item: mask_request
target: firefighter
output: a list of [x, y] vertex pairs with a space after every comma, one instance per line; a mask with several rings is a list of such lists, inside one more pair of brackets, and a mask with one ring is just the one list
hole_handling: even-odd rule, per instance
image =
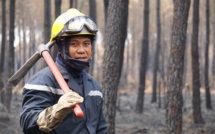
[[[83, 70], [88, 67], [91, 59], [92, 51], [92, 47], [96, 34], [98, 30], [96, 25], [92, 19], [75, 9], [70, 9], [59, 16], [54, 22], [52, 26], [52, 33], [50, 41], [55, 41], [58, 48], [58, 54], [56, 58], [56, 64], [67, 84], [72, 91], [64, 95], [50, 69], [47, 67], [43, 69], [33, 76], [24, 86], [23, 93], [24, 98], [23, 100], [20, 121], [22, 129], [25, 134], [42, 134], [46, 133], [53, 134], [103, 134], [107, 133], [107, 128], [102, 109], [103, 100], [102, 91], [98, 83], [94, 78]], [[84, 114], [82, 118], [77, 117], [73, 111], [73, 107], [77, 104], [79, 104]]]

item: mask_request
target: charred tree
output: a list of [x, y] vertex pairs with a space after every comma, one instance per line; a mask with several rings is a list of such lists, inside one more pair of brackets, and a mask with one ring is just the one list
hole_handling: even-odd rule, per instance
[[147, 67], [147, 61], [148, 51], [149, 35], [149, 0], [145, 0], [144, 3], [144, 13], [143, 30], [143, 36], [141, 52], [140, 70], [139, 77], [139, 87], [137, 100], [136, 105], [136, 111], [137, 113], [141, 113], [143, 112], [144, 98], [145, 82], [146, 73]]
[[73, 8], [73, 0], [69, 0], [70, 6], [68, 7]]
[[44, 3], [44, 43], [46, 43], [50, 40], [51, 32], [51, 1], [49, 0], [45, 0]]
[[5, 59], [5, 47], [6, 43], [5, 45], [6, 41], [6, 0], [2, 0], [2, 34], [1, 47], [1, 51], [0, 66], [0, 89], [1, 91], [4, 85], [3, 78], [2, 80], [3, 76], [4, 65]]
[[[214, 32], [213, 37], [213, 58], [212, 61], [213, 59], [212, 64], [212, 81], [215, 81], [215, 18], [214, 16], [213, 28]], [[215, 84], [213, 84], [214, 89], [215, 88]], [[215, 0], [214, 2], [214, 8], [215, 6]]]
[[103, 61], [103, 75], [102, 88], [104, 92], [104, 112], [107, 122], [108, 129], [108, 133], [114, 134], [115, 132], [115, 123], [116, 107], [117, 93], [117, 89], [120, 77], [119, 72], [121, 72], [120, 67], [120, 61], [122, 60], [119, 54], [123, 51], [121, 46], [122, 44], [122, 38], [123, 40], [127, 33], [127, 31], [125, 31], [127, 28], [127, 23], [125, 23], [125, 18], [127, 21], [128, 13], [128, 0], [119, 0], [115, 1], [110, 1], [108, 11], [109, 16], [108, 16], [106, 25], [105, 34], [105, 49]]
[[78, 0], [74, 0], [74, 8], [76, 8], [77, 10], [78, 6]]
[[[55, 0], [55, 20], [61, 13], [61, 2], [62, 4], [61, 0]], [[54, 45], [52, 48], [52, 49], [51, 53], [54, 60], [55, 60], [57, 55], [58, 51], [57, 45]], [[51, 17], [50, 20], [51, 22]], [[51, 31], [51, 26], [50, 29]]]
[[192, 60], [192, 81], [193, 95], [192, 99], [193, 111], [193, 117], [194, 123], [199, 124], [205, 123], [204, 122], [201, 113], [201, 106], [200, 91], [201, 83], [200, 85], [200, 80], [199, 57], [198, 40], [199, 22], [199, 0], [194, 0], [193, 9], [193, 23], [192, 40], [191, 46]]
[[[14, 71], [14, 52], [15, 54], [14, 47], [15, 31], [15, 0], [10, 0], [10, 17], [9, 34], [9, 60], [8, 65], [9, 69], [8, 73], [9, 71], [9, 77], [11, 77], [13, 75]], [[3, 94], [3, 103], [5, 107], [6, 107], [8, 111], [10, 111], [10, 107], [12, 96], [12, 90], [13, 86], [12, 85], [7, 83], [5, 86]]]
[[151, 102], [153, 103], [156, 102], [157, 98], [157, 74], [159, 59], [160, 50], [161, 34], [161, 29], [160, 14], [160, 0], [157, 0], [156, 13], [157, 11], [157, 41], [156, 46], [155, 57], [154, 61], [153, 76], [153, 89], [152, 98]]
[[5, 53], [6, 34], [6, 0], [2, 0], [2, 33], [1, 48], [1, 53], [0, 68], [0, 75], [2, 78], [2, 74], [4, 67]]
[[187, 23], [190, 4], [190, 0], [176, 0], [174, 6], [174, 14], [172, 30], [170, 57], [169, 57], [167, 82], [168, 82], [167, 88], [168, 88], [166, 99], [167, 108], [166, 109], [166, 115], [167, 133], [170, 134], [174, 133], [175, 134], [181, 134], [182, 132], [182, 109], [183, 103], [182, 92], [183, 74], [184, 58], [186, 39]]
[[109, 0], [104, 0], [104, 6], [105, 20], [105, 25], [107, 21], [108, 12]]
[[[51, 34], [51, 1], [49, 0], [45, 0], [44, 3], [44, 20], [43, 24], [44, 22], [43, 37], [43, 43], [45, 44], [49, 42]], [[45, 61], [43, 60], [45, 59], [40, 59], [40, 63], [38, 69], [39, 70], [47, 66]]]
[[[97, 23], [97, 16], [96, 5], [96, 1], [94, 0], [89, 0], [89, 15], [91, 16], [95, 23]], [[93, 75], [94, 65], [95, 51], [95, 40], [94, 43], [92, 47], [92, 59], [90, 63], [90, 66], [87, 71], [89, 74]]]
[[205, 55], [205, 60], [204, 75], [205, 90], [206, 98], [206, 108], [208, 109], [212, 109], [211, 100], [210, 90], [209, 83], [208, 69], [209, 67], [209, 56], [208, 52], [209, 48], [210, 28], [210, 23], [209, 19], [210, 15], [209, 0], [206, 0], [206, 38], [205, 51], [204, 55], [205, 53], [204, 57]]

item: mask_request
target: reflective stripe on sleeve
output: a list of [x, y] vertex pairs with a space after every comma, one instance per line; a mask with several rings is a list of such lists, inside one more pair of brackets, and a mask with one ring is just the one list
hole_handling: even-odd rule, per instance
[[24, 88], [30, 90], [36, 90], [50, 92], [54, 94], [63, 95], [63, 93], [61, 89], [57, 89], [57, 88], [50, 87], [43, 85], [28, 84], [25, 84]]
[[88, 95], [91, 96], [101, 96], [99, 97], [103, 98], [102, 92], [95, 90], [97, 91], [90, 91]]

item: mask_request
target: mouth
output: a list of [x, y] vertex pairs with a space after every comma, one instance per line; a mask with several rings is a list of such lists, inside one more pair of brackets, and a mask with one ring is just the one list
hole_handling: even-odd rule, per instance
[[75, 59], [82, 61], [87, 61], [87, 58], [85, 57], [79, 57]]

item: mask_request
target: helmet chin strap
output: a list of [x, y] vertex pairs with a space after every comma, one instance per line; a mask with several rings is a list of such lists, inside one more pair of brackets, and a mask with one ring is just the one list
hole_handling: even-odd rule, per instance
[[74, 69], [78, 70], [82, 70], [88, 67], [89, 67], [89, 66], [91, 59], [91, 58], [86, 62], [87, 61], [83, 61], [75, 59], [71, 57], [70, 56], [68, 53], [69, 52], [64, 52], [63, 57], [65, 61], [68, 65]]

